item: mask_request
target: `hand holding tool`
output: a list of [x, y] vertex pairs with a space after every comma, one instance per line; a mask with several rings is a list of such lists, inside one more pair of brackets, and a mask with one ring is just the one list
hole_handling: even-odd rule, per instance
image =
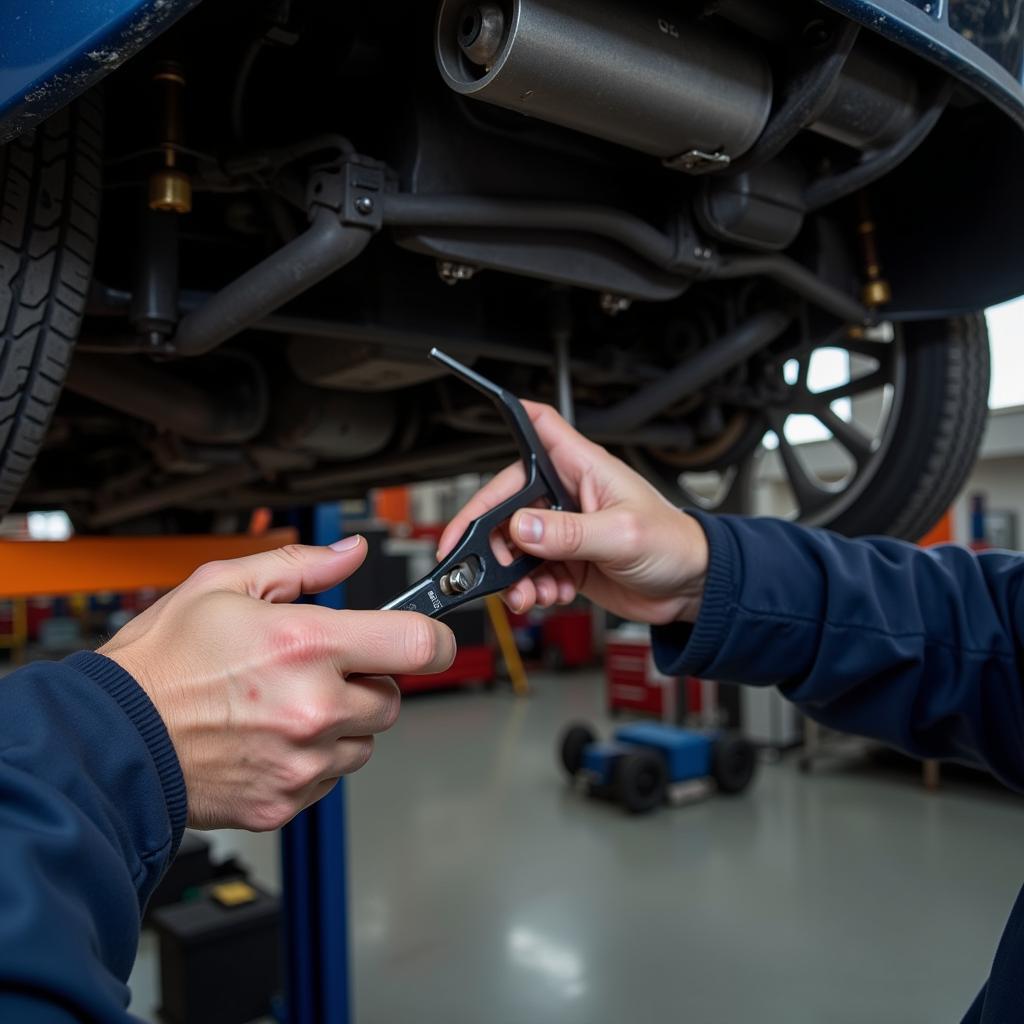
[[402, 594], [382, 606], [383, 610], [394, 609], [416, 611], [437, 619], [469, 601], [506, 589], [542, 564], [542, 559], [523, 554], [507, 565], [501, 565], [491, 548], [490, 534], [517, 511], [545, 498], [555, 510], [575, 512], [578, 508], [561, 481], [523, 406], [514, 395], [434, 347], [429, 357], [443, 364], [454, 374], [487, 396], [494, 402], [513, 435], [524, 465], [526, 482], [521, 490], [471, 522], [451, 553], [428, 574]]

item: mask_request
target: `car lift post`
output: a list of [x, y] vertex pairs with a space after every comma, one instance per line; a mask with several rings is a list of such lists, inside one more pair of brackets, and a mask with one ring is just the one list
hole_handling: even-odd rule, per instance
[[[349, 1024], [351, 1014], [350, 957], [348, 925], [345, 796], [344, 777], [327, 796], [295, 818], [282, 831], [282, 900], [284, 928], [286, 978], [285, 1001], [285, 1024]], [[337, 504], [325, 504], [295, 513], [295, 524], [304, 543], [327, 545], [341, 538], [341, 513]], [[345, 604], [343, 585], [306, 599], [312, 603], [339, 609]]]

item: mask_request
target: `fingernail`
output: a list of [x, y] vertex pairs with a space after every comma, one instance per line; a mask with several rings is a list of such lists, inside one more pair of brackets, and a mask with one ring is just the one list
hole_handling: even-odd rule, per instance
[[521, 610], [524, 604], [524, 600], [523, 595], [516, 591], [511, 591], [508, 596], [508, 602], [512, 611], [517, 612]]
[[362, 536], [355, 534], [341, 539], [329, 545], [330, 549], [337, 552], [341, 552], [351, 550], [358, 546]]
[[524, 513], [519, 516], [517, 527], [517, 532], [520, 539], [529, 542], [539, 542], [543, 536], [543, 521], [538, 517], [528, 513]]

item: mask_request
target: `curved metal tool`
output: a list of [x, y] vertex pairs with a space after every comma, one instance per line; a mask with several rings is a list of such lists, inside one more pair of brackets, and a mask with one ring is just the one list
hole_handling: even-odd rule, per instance
[[553, 509], [576, 512], [578, 508], [563, 485], [523, 406], [514, 395], [434, 347], [429, 356], [445, 366], [454, 374], [489, 397], [495, 404], [512, 433], [524, 464], [526, 483], [521, 490], [471, 522], [451, 553], [428, 574], [402, 594], [382, 606], [382, 610], [394, 609], [416, 611], [438, 619], [465, 603], [509, 587], [541, 564], [541, 559], [523, 554], [508, 565], [501, 565], [490, 546], [490, 534], [517, 511], [545, 498]]

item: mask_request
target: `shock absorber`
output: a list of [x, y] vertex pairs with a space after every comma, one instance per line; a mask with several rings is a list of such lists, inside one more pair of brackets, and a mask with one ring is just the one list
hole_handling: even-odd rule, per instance
[[183, 142], [182, 101], [185, 78], [182, 67], [173, 61], [156, 64], [152, 78], [160, 126], [159, 144], [162, 165], [149, 176], [147, 209], [143, 210], [131, 312], [131, 319], [136, 333], [157, 351], [174, 332], [178, 318], [178, 216], [190, 212], [192, 201], [191, 178], [179, 167], [180, 149]]
[[871, 310], [890, 303], [892, 296], [890, 284], [882, 275], [877, 248], [876, 228], [867, 195], [861, 191], [858, 201], [858, 232], [864, 264], [865, 282], [862, 294], [863, 304]]
[[161, 132], [160, 147], [162, 155], [162, 166], [149, 177], [149, 206], [152, 210], [182, 214], [190, 212], [192, 203], [192, 189], [190, 177], [178, 167], [179, 150], [183, 143], [183, 93], [186, 82], [182, 67], [178, 63], [169, 61], [158, 64], [152, 77], [158, 91], [161, 120]]

